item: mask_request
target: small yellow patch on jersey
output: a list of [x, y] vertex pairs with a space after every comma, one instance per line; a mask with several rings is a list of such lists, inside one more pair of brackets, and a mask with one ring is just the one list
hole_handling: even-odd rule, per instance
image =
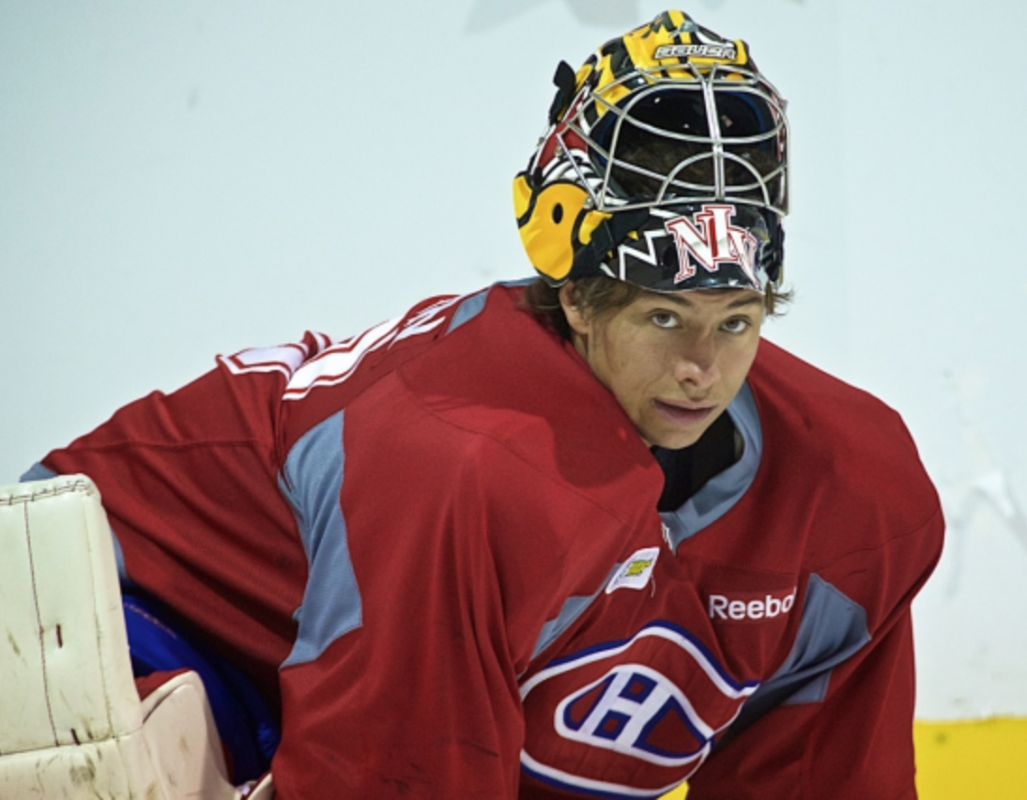
[[629, 563], [625, 568], [623, 574], [624, 577], [635, 577], [639, 576], [654, 563], [654, 559], [639, 559]]

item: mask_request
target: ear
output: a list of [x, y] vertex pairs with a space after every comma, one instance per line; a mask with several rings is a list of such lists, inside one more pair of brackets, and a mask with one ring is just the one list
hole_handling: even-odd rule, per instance
[[574, 285], [573, 281], [568, 281], [560, 287], [558, 295], [561, 306], [569, 326], [574, 333], [581, 336], [585, 336], [591, 331], [585, 314], [581, 308], [575, 301], [573, 289]]

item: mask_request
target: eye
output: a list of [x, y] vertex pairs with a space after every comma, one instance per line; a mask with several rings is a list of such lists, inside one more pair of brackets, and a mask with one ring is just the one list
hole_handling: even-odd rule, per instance
[[734, 317], [725, 321], [720, 328], [726, 332], [732, 334], [740, 334], [746, 331], [752, 324], [748, 318], [742, 317]]
[[668, 329], [678, 327], [678, 321], [675, 315], [669, 312], [657, 311], [650, 314], [650, 319], [658, 328]]

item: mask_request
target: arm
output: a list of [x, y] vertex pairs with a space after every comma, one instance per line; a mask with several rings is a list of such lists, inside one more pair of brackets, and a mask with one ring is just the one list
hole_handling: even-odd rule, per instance
[[322, 422], [298, 441], [286, 461], [282, 481], [295, 508], [311, 569], [300, 613], [297, 645], [281, 670], [284, 738], [272, 767], [281, 800], [353, 798], [515, 798], [523, 724], [505, 617], [501, 582], [496, 575], [474, 458], [455, 448], [448, 428], [434, 438], [432, 421], [401, 401], [402, 389], [385, 380], [359, 406]]
[[756, 800], [817, 800], [826, 796], [836, 800], [911, 800], [915, 797], [912, 728], [915, 692], [915, 679], [910, 602], [929, 575], [940, 552], [943, 525], [940, 512], [923, 527], [870, 557], [848, 558], [824, 571], [830, 580], [811, 580], [799, 636], [787, 663], [748, 702], [735, 723], [691, 782], [690, 800]]
[[518, 779], [518, 756], [523, 735], [518, 698], [509, 688], [508, 672], [487, 639], [479, 638], [478, 620], [453, 608], [446, 595], [456, 599], [464, 591], [455, 585], [433, 598], [420, 598], [416, 607], [375, 613], [363, 629], [344, 635], [314, 661], [288, 664], [280, 673], [283, 696], [283, 740], [272, 767], [279, 800], [328, 800], [362, 798], [516, 798]]
[[914, 683], [911, 626], [907, 609], [892, 631], [830, 673], [828, 693], [821, 701], [783, 702], [718, 749], [690, 782], [689, 798], [696, 800], [813, 800], [830, 796], [833, 800], [914, 800], [912, 730]]
[[122, 408], [97, 429], [45, 457], [43, 465], [54, 473], [84, 472], [96, 482], [125, 562], [123, 578], [174, 612], [174, 622], [231, 660], [257, 681], [270, 703], [277, 704], [277, 667], [288, 652], [296, 631], [291, 615], [301, 595], [306, 566], [291, 511], [277, 490], [274, 419], [283, 380], [275, 373], [235, 374], [216, 368], [169, 395], [157, 391]]

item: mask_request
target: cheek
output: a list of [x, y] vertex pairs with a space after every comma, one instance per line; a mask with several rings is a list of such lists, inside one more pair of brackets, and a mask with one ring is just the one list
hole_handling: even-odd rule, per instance
[[622, 405], [638, 424], [641, 416], [647, 414], [654, 396], [674, 394], [676, 390], [676, 383], [672, 375], [673, 360], [665, 348], [649, 347], [620, 352], [619, 368], [613, 379], [612, 388]]
[[632, 397], [637, 394], [645, 384], [645, 376], [648, 370], [643, 366], [644, 355], [631, 338], [623, 336], [623, 331], [611, 331], [610, 326], [592, 338], [589, 356], [589, 363], [596, 378], [608, 388], [624, 406], [630, 405]]
[[672, 358], [669, 349], [647, 340], [645, 336], [637, 334], [633, 336], [605, 337], [602, 343], [603, 358], [612, 375], [624, 386], [642, 387], [658, 380], [661, 375], [665, 374], [672, 363]]

